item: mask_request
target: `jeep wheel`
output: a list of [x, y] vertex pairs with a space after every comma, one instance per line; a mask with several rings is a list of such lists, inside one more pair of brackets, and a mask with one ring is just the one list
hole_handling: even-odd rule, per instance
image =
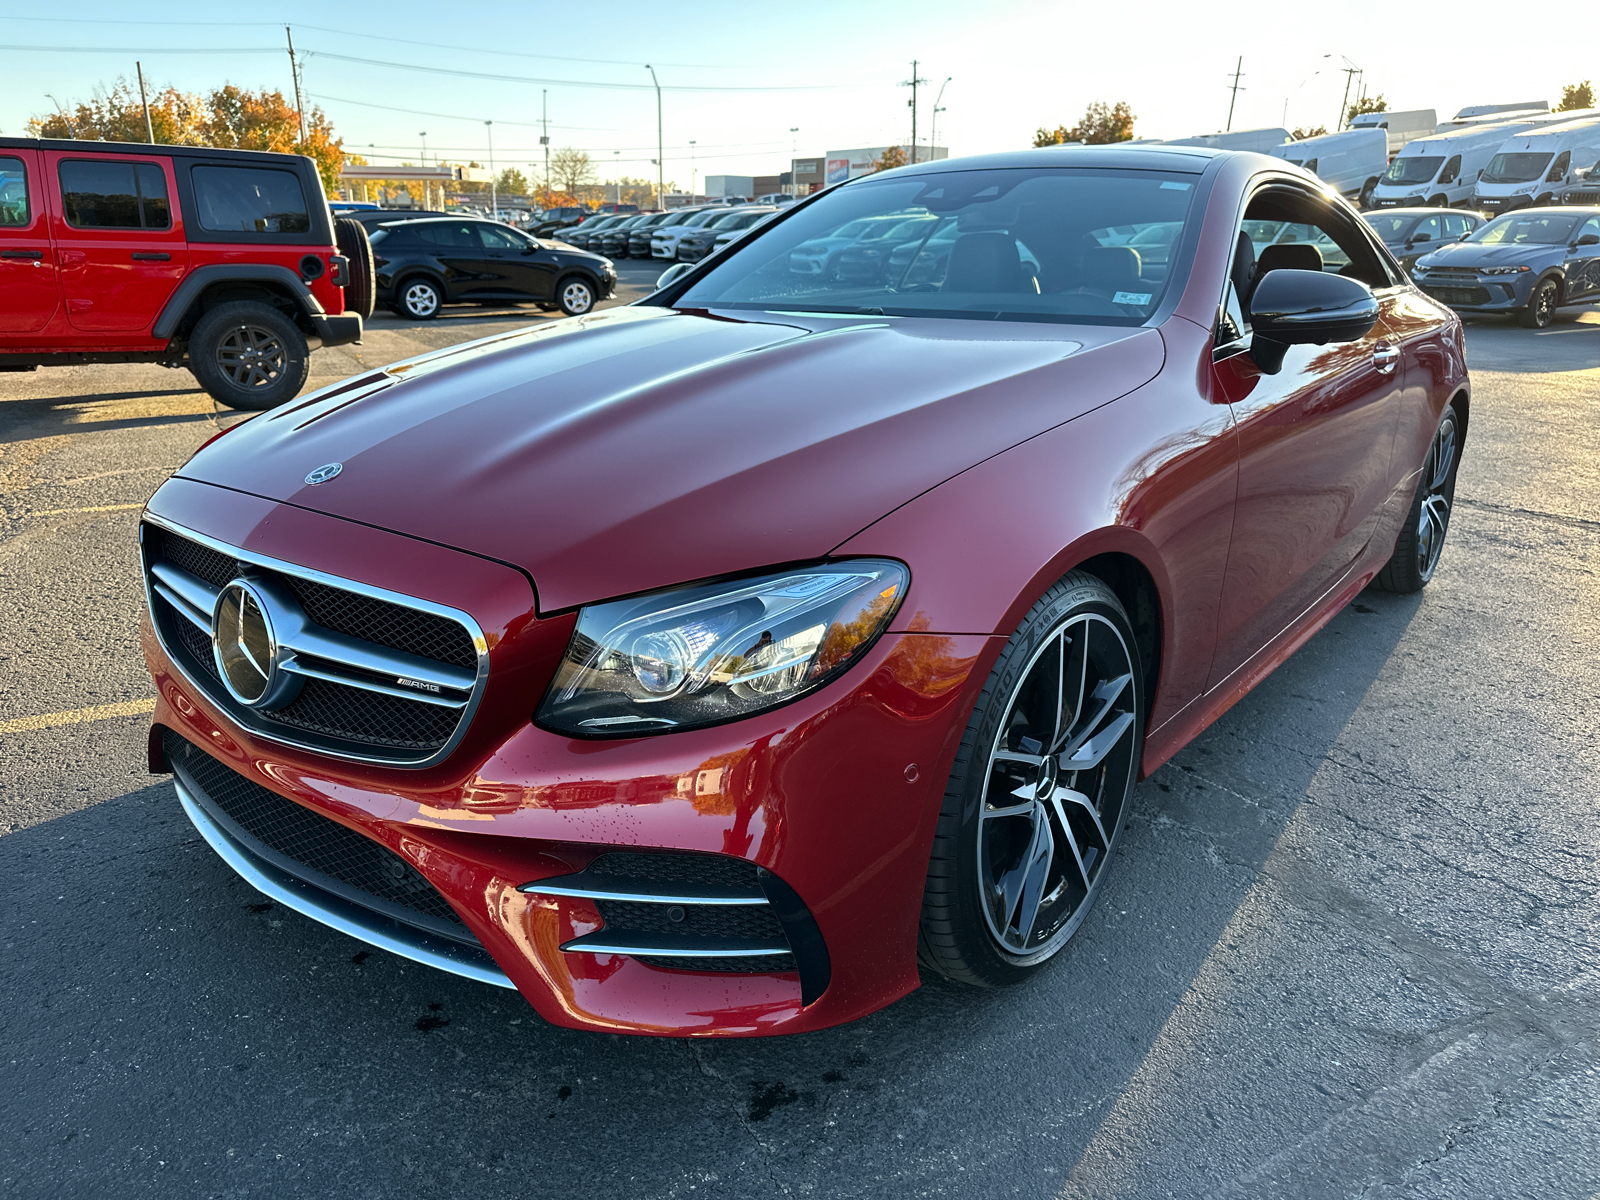
[[361, 316], [364, 321], [370, 319], [374, 310], [375, 289], [374, 284], [375, 270], [369, 237], [364, 226], [352, 218], [341, 217], [335, 220], [336, 241], [339, 253], [348, 260], [348, 280], [344, 288], [345, 312]]
[[189, 368], [199, 383], [218, 402], [234, 409], [258, 411], [272, 408], [295, 397], [304, 385], [309, 373], [309, 350], [305, 336], [288, 317], [269, 305], [249, 300], [221, 304], [201, 317], [189, 341]]
[[442, 304], [442, 296], [438, 287], [430, 280], [420, 277], [414, 277], [403, 282], [397, 290], [397, 302], [394, 309], [398, 315], [414, 320], [430, 320], [437, 316]]
[[568, 316], [584, 315], [593, 308], [595, 301], [595, 290], [588, 281], [578, 276], [569, 276], [561, 281], [558, 286], [558, 300], [561, 310]]

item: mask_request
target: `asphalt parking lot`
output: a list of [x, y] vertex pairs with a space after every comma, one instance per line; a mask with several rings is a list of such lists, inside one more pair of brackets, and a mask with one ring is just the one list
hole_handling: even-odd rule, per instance
[[[977, 992], [936, 981], [861, 1023], [792, 1039], [706, 1043], [574, 1033], [545, 1026], [518, 996], [406, 963], [265, 902], [199, 841], [164, 780], [143, 773], [151, 690], [137, 645], [136, 511], [162, 478], [233, 414], [217, 410], [186, 373], [149, 366], [58, 368], [0, 376], [0, 1123], [0, 1195], [24, 1197], [913, 1197], [1593, 1197], [1600, 1189], [1600, 762], [1594, 729], [1600, 683], [1600, 312], [1532, 332], [1501, 320], [1470, 324], [1475, 393], [1450, 540], [1435, 582], [1419, 597], [1364, 594], [1267, 681], [1137, 791], [1119, 862], [1098, 907], [1053, 969], [1013, 991]], [[535, 310], [458, 309], [425, 326], [378, 316], [363, 345], [316, 352], [311, 387], [390, 360], [546, 317]], [[624, 262], [625, 299], [642, 293], [656, 269]]]

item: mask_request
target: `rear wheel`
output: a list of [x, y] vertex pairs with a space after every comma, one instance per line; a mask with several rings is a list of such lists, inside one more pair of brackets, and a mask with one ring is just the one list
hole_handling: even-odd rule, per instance
[[1078, 929], [1102, 887], [1125, 817], [1142, 750], [1142, 682], [1132, 629], [1118, 598], [1102, 581], [1083, 572], [1070, 572], [1034, 605], [994, 666], [964, 734], [939, 816], [925, 892], [919, 949], [923, 962], [955, 980], [989, 987], [1019, 981], [1057, 954]]
[[236, 409], [258, 411], [272, 408], [298, 395], [309, 374], [309, 348], [305, 337], [293, 321], [272, 306], [260, 302], [238, 301], [216, 306], [199, 319], [189, 341], [189, 366], [197, 381], [217, 402]]
[[1372, 586], [1379, 590], [1407, 594], [1419, 591], [1431, 580], [1441, 556], [1452, 510], [1461, 443], [1458, 413], [1450, 406], [1445, 412], [1430, 447], [1406, 523], [1402, 529], [1390, 560], [1374, 579]]
[[437, 316], [444, 300], [437, 284], [427, 278], [414, 277], [404, 281], [397, 287], [395, 311], [402, 316], [414, 320], [430, 320]]
[[1519, 319], [1522, 325], [1529, 328], [1543, 328], [1549, 325], [1559, 304], [1560, 290], [1558, 281], [1554, 279], [1545, 279], [1536, 284], [1531, 294], [1527, 306], [1519, 313]]
[[345, 311], [361, 316], [363, 320], [371, 319], [374, 309], [374, 283], [375, 269], [370, 241], [365, 228], [360, 222], [350, 218], [337, 218], [334, 224], [339, 253], [348, 260], [348, 278], [344, 289]]

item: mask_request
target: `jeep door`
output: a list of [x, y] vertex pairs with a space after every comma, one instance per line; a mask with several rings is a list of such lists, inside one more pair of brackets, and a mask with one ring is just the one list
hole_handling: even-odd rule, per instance
[[[0, 334], [36, 333], [44, 329], [55, 315], [60, 303], [56, 258], [52, 250], [40, 174], [40, 154], [31, 150], [0, 150], [0, 298]], [[9, 348], [0, 344], [0, 353]]]
[[176, 203], [170, 159], [152, 156], [45, 152], [42, 156], [53, 183], [53, 232], [67, 317], [74, 328], [85, 333], [148, 331], [188, 269], [188, 254], [183, 225]]

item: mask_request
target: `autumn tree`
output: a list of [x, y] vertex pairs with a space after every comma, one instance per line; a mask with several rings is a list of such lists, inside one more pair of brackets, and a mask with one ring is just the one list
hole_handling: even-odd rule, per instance
[[[305, 113], [305, 141], [300, 140], [300, 115], [277, 90], [248, 91], [229, 84], [205, 94], [183, 93], [169, 87], [151, 97], [149, 113], [156, 143], [261, 150], [309, 155], [316, 163], [325, 188], [331, 192], [337, 185], [344, 158], [341, 139], [334, 137], [331, 123], [321, 109], [314, 106]], [[91, 98], [51, 114], [32, 117], [28, 123], [29, 134], [37, 137], [134, 142], [146, 142], [144, 111], [137, 90], [120, 78], [109, 90], [97, 88]]]
[[1290, 141], [1302, 141], [1307, 139], [1326, 135], [1328, 131], [1325, 124], [1313, 127], [1298, 127], [1291, 132]]
[[1562, 90], [1562, 96], [1557, 111], [1585, 110], [1595, 107], [1594, 90], [1589, 80], [1585, 80], [1580, 83], [1564, 86]]
[[899, 145], [886, 147], [877, 163], [875, 169], [880, 171], [894, 169], [906, 165], [908, 161], [906, 153]]
[[1360, 96], [1356, 102], [1349, 106], [1346, 115], [1346, 124], [1352, 123], [1357, 116], [1369, 113], [1376, 113], [1388, 111], [1386, 99], [1382, 94], [1375, 97]]
[[569, 147], [565, 147], [555, 152], [550, 159], [548, 186], [570, 195], [578, 195], [585, 186], [595, 181], [595, 171], [593, 163], [588, 153]]
[[1037, 147], [1075, 142], [1094, 145], [1130, 141], [1134, 135], [1135, 114], [1124, 100], [1110, 106], [1101, 100], [1089, 104], [1082, 120], [1071, 128], [1059, 126], [1052, 130], [1041, 126], [1036, 132], [1033, 144]]

